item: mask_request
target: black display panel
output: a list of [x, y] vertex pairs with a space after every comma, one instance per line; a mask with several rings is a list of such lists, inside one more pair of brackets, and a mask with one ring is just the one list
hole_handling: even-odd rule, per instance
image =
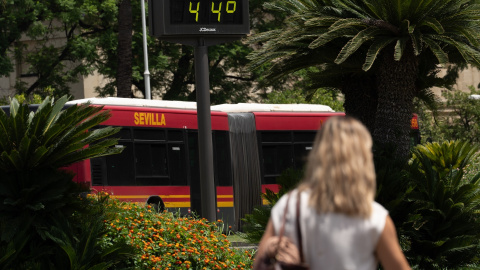
[[149, 3], [149, 26], [150, 34], [158, 37], [167, 36], [231, 36], [229, 35], [238, 36], [249, 34], [249, 23], [248, 0], [151, 0]]
[[242, 15], [242, 0], [172, 0], [170, 3], [170, 22], [172, 25], [183, 24], [206, 24], [211, 25], [232, 24], [237, 25], [242, 24], [243, 20]]

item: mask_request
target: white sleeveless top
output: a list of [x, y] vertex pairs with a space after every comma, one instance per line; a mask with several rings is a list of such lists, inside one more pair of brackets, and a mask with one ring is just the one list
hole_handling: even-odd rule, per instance
[[[380, 236], [383, 231], [388, 213], [386, 209], [376, 202], [373, 202], [371, 216], [367, 219], [347, 216], [343, 214], [329, 213], [320, 215], [312, 208], [308, 206], [309, 191], [303, 191], [301, 194], [300, 213], [301, 211], [300, 223], [303, 245], [303, 251], [305, 260], [310, 266], [312, 270], [319, 269], [344, 270], [348, 269], [361, 270], [375, 270], [378, 266], [378, 262], [375, 257], [374, 252]], [[295, 219], [296, 213], [297, 190], [294, 190], [291, 195], [285, 227], [285, 235], [289, 237], [297, 243]], [[285, 194], [272, 209], [271, 217], [275, 230], [276, 236], [279, 233], [287, 199]]]

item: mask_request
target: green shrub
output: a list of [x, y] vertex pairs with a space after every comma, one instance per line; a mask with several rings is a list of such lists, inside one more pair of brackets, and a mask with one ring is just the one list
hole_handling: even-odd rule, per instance
[[[81, 200], [79, 195], [87, 189], [74, 183], [72, 174], [60, 168], [84, 159], [118, 153], [122, 150], [111, 147], [116, 143], [116, 139], [104, 139], [118, 132], [118, 128], [105, 128], [88, 131], [93, 127], [109, 118], [109, 112], [101, 112], [101, 107], [91, 107], [87, 105], [75, 106], [62, 110], [68, 98], [64, 97], [56, 101], [47, 97], [35, 112], [31, 112], [28, 105], [19, 103], [15, 98], [11, 100], [9, 115], [0, 109], [0, 269], [57, 269], [57, 265], [67, 265], [66, 269], [76, 269], [94, 267], [101, 259], [107, 265], [118, 262], [118, 258], [129, 257], [117, 252], [117, 258], [106, 261], [105, 252], [116, 253], [102, 249], [95, 239], [101, 231], [93, 221], [101, 219], [102, 213]], [[96, 255], [92, 257], [81, 250], [88, 248]]]
[[464, 177], [467, 167], [477, 156], [478, 147], [467, 142], [461, 141], [446, 141], [442, 143], [429, 143], [417, 146], [413, 151], [413, 156], [409, 165], [409, 178], [414, 189], [406, 198], [409, 203], [409, 222], [404, 225], [403, 233], [411, 241], [406, 253], [412, 263], [417, 265], [422, 269], [436, 269], [453, 268], [466, 265], [475, 262], [479, 251], [480, 229], [478, 225], [480, 211], [480, 173], [468, 178]]

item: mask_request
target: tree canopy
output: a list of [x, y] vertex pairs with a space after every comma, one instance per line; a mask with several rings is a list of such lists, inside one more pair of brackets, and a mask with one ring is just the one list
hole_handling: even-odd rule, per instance
[[[106, 84], [96, 89], [99, 95], [116, 95], [118, 67], [125, 65], [121, 60], [131, 59], [131, 77], [121, 84], [132, 84], [139, 92], [144, 92], [144, 80], [143, 43], [140, 1], [96, 0], [64, 0], [46, 1], [20, 0], [18, 1], [3, 1], [0, 16], [0, 76], [8, 76], [13, 69], [14, 60], [23, 65], [24, 75], [30, 76], [34, 82], [30, 85], [19, 80], [15, 88], [18, 93], [61, 96], [69, 93], [69, 84], [95, 71], [104, 76]], [[243, 102], [251, 99], [250, 93], [252, 89], [266, 89], [259, 71], [252, 72], [245, 67], [248, 62], [246, 57], [253, 49], [240, 41], [209, 47], [211, 98], [212, 103], [235, 102]], [[185, 100], [195, 100], [195, 84], [192, 47], [166, 42], [147, 36], [151, 88], [159, 90], [152, 93], [154, 98]], [[270, 14], [262, 7], [263, 1], [255, 0], [249, 2], [250, 8], [252, 32], [271, 29], [283, 14]], [[126, 30], [131, 32], [131, 55], [124, 56], [125, 48], [119, 48], [119, 18], [129, 17], [125, 15], [119, 16], [119, 9], [123, 3], [131, 4], [131, 24]], [[281, 81], [274, 83], [278, 86], [282, 85]], [[130, 96], [121, 92], [122, 96]], [[63, 39], [67, 42], [57, 42]]]
[[113, 20], [116, 16], [116, 0], [96, 1], [79, 1], [67, 0], [45, 1], [22, 0], [18, 1], [2, 1], [0, 16], [0, 75], [7, 76], [13, 71], [13, 61], [20, 65], [16, 70], [21, 70], [22, 76], [32, 76], [37, 79], [30, 86], [17, 79], [16, 92], [30, 94], [34, 92], [41, 93], [48, 89], [54, 89], [55, 96], [61, 96], [69, 93], [68, 83], [77, 81], [80, 76], [90, 74], [96, 67], [92, 63], [97, 57], [97, 46], [99, 35], [112, 27]]
[[403, 1], [385, 0], [275, 0], [264, 4], [270, 9], [286, 14], [285, 24], [281, 28], [256, 34], [249, 40], [253, 43], [261, 43], [262, 47], [251, 54], [252, 68], [258, 68], [268, 63], [273, 67], [266, 72], [267, 79], [274, 80], [306, 68], [316, 68], [309, 76], [314, 87], [335, 87], [345, 95], [345, 109], [346, 113], [359, 118], [371, 131], [377, 143], [384, 145], [394, 145], [399, 156], [407, 157], [409, 149], [408, 134], [414, 96], [432, 97], [429, 87], [438, 86], [437, 74], [441, 64], [462, 64], [469, 63], [479, 66], [480, 60], [479, 40], [480, 14], [479, 6], [468, 0], [422, 1], [407, 0]]

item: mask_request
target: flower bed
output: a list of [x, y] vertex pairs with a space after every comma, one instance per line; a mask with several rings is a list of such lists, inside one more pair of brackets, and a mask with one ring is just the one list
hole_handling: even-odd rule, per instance
[[[224, 224], [220, 219], [216, 222], [207, 222], [207, 220], [188, 217], [181, 217], [170, 212], [156, 213], [149, 207], [133, 203], [123, 202], [110, 198], [104, 199], [111, 218], [105, 221], [108, 231], [103, 240], [104, 245], [112, 244], [117, 239], [124, 238], [139, 251], [135, 259], [136, 269], [252, 269], [252, 250], [238, 250], [233, 248], [226, 235], [221, 233]], [[109, 196], [104, 194], [100, 196]]]

